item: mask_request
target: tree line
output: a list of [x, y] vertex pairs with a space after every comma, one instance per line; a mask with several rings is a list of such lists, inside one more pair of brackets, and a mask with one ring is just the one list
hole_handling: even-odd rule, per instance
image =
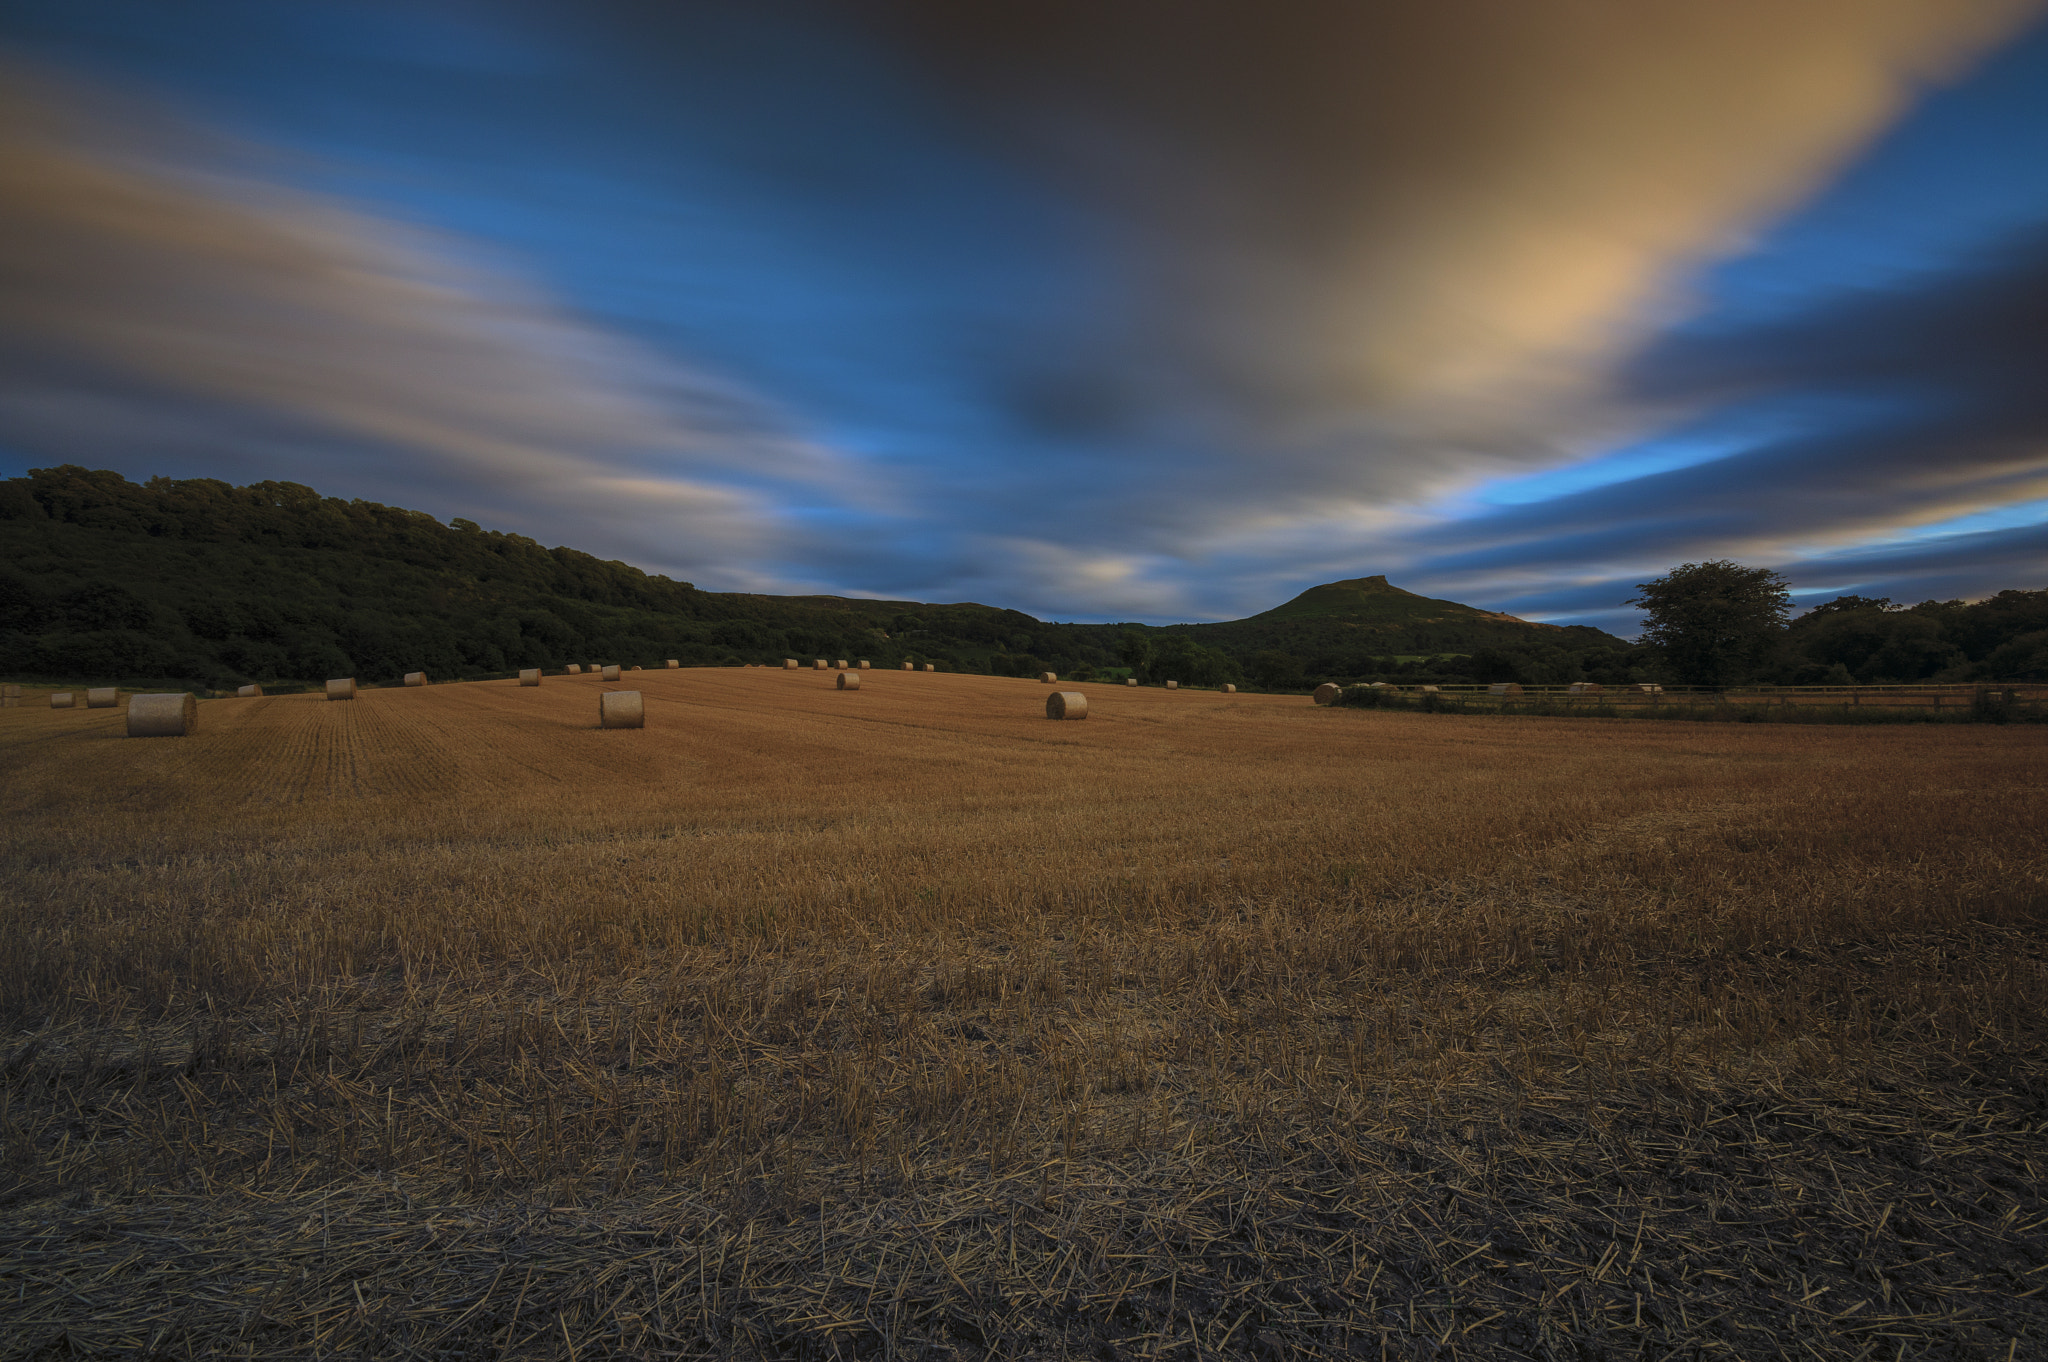
[[1773, 570], [1716, 560], [1683, 564], [1662, 577], [1643, 583], [1629, 603], [1643, 610], [1646, 623], [1641, 642], [1673, 680], [1692, 685], [1725, 687], [1749, 683], [1820, 685], [1988, 681], [2048, 681], [2048, 590], [2005, 590], [1979, 602], [1928, 600], [1908, 607], [1886, 598], [1844, 594], [1792, 618], [1789, 583]]
[[[1912, 680], [1991, 668], [2010, 678], [2043, 671], [2046, 592], [2010, 592], [1976, 605], [1927, 603], [1904, 610], [1850, 596], [1786, 626], [1782, 612], [1742, 615], [1729, 640], [1695, 656], [1683, 630], [1636, 645], [1592, 629], [1557, 629], [1478, 613], [1446, 621], [1437, 602], [1375, 620], [1288, 619], [1173, 626], [1055, 623], [989, 605], [715, 593], [582, 552], [373, 502], [332, 498], [295, 483], [153, 478], [139, 485], [109, 471], [62, 466], [0, 483], [0, 674], [22, 679], [206, 686], [310, 684], [347, 674], [374, 685], [417, 669], [447, 680], [593, 661], [730, 665], [818, 657], [932, 664], [944, 670], [1026, 677], [1048, 669], [1069, 677], [1300, 689], [1325, 681], [1544, 682], [1775, 678]], [[1680, 586], [1708, 587], [1734, 565], [1704, 565], [1675, 570]], [[1680, 621], [1679, 601], [1714, 596], [1680, 590], [1651, 614]]]

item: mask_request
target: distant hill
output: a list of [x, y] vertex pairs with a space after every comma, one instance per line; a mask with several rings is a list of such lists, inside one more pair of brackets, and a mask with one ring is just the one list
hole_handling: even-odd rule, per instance
[[327, 497], [299, 484], [268, 482], [239, 487], [211, 479], [128, 481], [117, 473], [66, 466], [0, 482], [0, 673], [21, 678], [228, 685], [309, 683], [340, 674], [387, 682], [412, 669], [447, 679], [598, 660], [655, 661], [672, 656], [688, 665], [778, 661], [783, 657], [866, 657], [879, 666], [930, 662], [946, 669], [1028, 676], [1040, 670], [1117, 672], [1195, 684], [1245, 678], [1250, 654], [1277, 647], [1299, 654], [1302, 666], [1268, 670], [1274, 684], [1372, 674], [1384, 654], [1628, 645], [1594, 630], [1560, 630], [1402, 591], [1378, 576], [1320, 586], [1265, 614], [1227, 624], [1172, 626], [1057, 624], [990, 605], [712, 592], [577, 551], [393, 506]]
[[[1245, 620], [1193, 625], [1059, 624], [985, 604], [711, 592], [584, 553], [384, 504], [327, 497], [299, 484], [268, 482], [239, 487], [211, 479], [128, 481], [117, 473], [67, 466], [0, 481], [0, 674], [16, 680], [208, 686], [309, 683], [347, 674], [377, 685], [415, 669], [446, 680], [592, 661], [716, 665], [798, 658], [867, 658], [880, 667], [929, 662], [946, 670], [1024, 676], [1043, 670], [1208, 684], [1229, 680], [1289, 689], [1323, 680], [1640, 680], [1656, 663], [1645, 651], [1594, 628], [1550, 626], [1402, 590], [1376, 575], [1323, 584]], [[2032, 675], [2048, 662], [2048, 592], [2008, 592], [1978, 605], [1928, 602], [1904, 612], [1851, 598], [1788, 631], [1784, 680], [1821, 675], [1909, 679], [1936, 674]]]
[[1244, 654], [1270, 648], [1298, 654], [1469, 654], [1485, 649], [1626, 649], [1626, 641], [1589, 626], [1558, 626], [1529, 621], [1451, 601], [1425, 597], [1391, 585], [1383, 574], [1328, 583], [1307, 589], [1283, 605], [1242, 620], [1185, 627], [1206, 645]]
[[1452, 601], [1424, 597], [1390, 585], [1384, 574], [1326, 583], [1308, 589], [1282, 605], [1235, 623], [1243, 624], [1308, 619], [1337, 619], [1353, 623], [1381, 622], [1430, 623], [1446, 621], [1469, 622], [1476, 620], [1528, 623], [1508, 614], [1484, 611]]
[[782, 656], [867, 657], [881, 665], [928, 661], [957, 670], [987, 670], [994, 658], [1036, 652], [1112, 664], [1114, 633], [1104, 627], [1047, 626], [1021, 613], [981, 605], [715, 593], [578, 551], [381, 504], [327, 497], [299, 484], [268, 482], [238, 488], [212, 479], [128, 481], [116, 473], [67, 466], [0, 481], [0, 673], [19, 678], [230, 685], [305, 682], [347, 674], [378, 683], [421, 668], [437, 680], [599, 660], [645, 662], [674, 657], [690, 665], [778, 661]]

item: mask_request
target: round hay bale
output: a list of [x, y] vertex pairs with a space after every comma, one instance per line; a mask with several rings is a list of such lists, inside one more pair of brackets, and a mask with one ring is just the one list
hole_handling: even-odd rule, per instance
[[1227, 694], [1235, 694], [1237, 689], [1234, 684], [1226, 683], [1220, 687], [1222, 693]]
[[829, 670], [828, 662], [824, 659], [814, 659], [813, 665], [813, 669], [817, 671], [822, 671]]
[[1046, 715], [1050, 720], [1079, 720], [1087, 718], [1088, 704], [1086, 695], [1077, 691], [1056, 691], [1049, 696], [1046, 705]]
[[1440, 693], [1440, 689], [1437, 685], [1426, 684], [1415, 687], [1418, 693], [1429, 694], [1435, 694]]
[[644, 669], [639, 665], [634, 665], [629, 670], [633, 672], [639, 672]]
[[115, 708], [118, 704], [118, 689], [111, 687], [89, 689], [86, 694], [86, 706], [90, 709]]
[[196, 700], [189, 692], [167, 693], [139, 694], [131, 697], [126, 716], [126, 730], [129, 737], [186, 736], [196, 730]]
[[52, 692], [49, 699], [51, 709], [74, 708], [74, 694], [70, 691], [65, 692]]
[[1129, 687], [1137, 687], [1140, 683], [1134, 678], [1125, 678], [1125, 685]]
[[841, 671], [837, 678], [837, 688], [841, 690], [859, 690], [861, 683], [861, 678], [858, 672], [852, 671]]
[[783, 662], [783, 666], [785, 670], [796, 670], [800, 668], [797, 660], [792, 658], [786, 658]]
[[329, 678], [325, 683], [326, 696], [329, 701], [350, 700], [355, 699], [357, 690], [355, 678]]
[[541, 684], [541, 670], [537, 669], [521, 669], [518, 675], [518, 685], [523, 686], [531, 686], [536, 687]]
[[600, 727], [606, 729], [639, 729], [644, 727], [644, 704], [641, 691], [608, 691], [600, 694]]
[[567, 674], [572, 675], [577, 675], [582, 672], [582, 668], [580, 664], [571, 663], [567, 665], [566, 670]]
[[848, 662], [844, 659], [838, 659], [835, 664], [835, 670], [844, 671], [848, 669]]
[[1326, 706], [1335, 704], [1341, 695], [1343, 689], [1334, 682], [1327, 682], [1318, 686], [1313, 693], [1314, 704]]
[[236, 692], [237, 698], [244, 698], [261, 697], [263, 693], [260, 685], [251, 684], [239, 687]]
[[412, 672], [404, 674], [403, 683], [407, 688], [427, 685], [426, 673], [422, 672]]
[[906, 660], [901, 666], [901, 670], [908, 672], [915, 670], [915, 664]]
[[679, 669], [679, 659], [665, 659], [665, 669]]
[[864, 671], [870, 669], [870, 663], [867, 659], [858, 660], [857, 668]]
[[620, 679], [621, 671], [618, 664], [610, 664], [603, 667], [602, 672], [602, 680], [607, 681], [616, 681]]
[[927, 663], [922, 665], [922, 671], [928, 673], [935, 672], [935, 664]]
[[1169, 690], [1177, 690], [1179, 684], [1174, 680], [1167, 680], [1164, 684], [1165, 688]]
[[1038, 679], [1042, 684], [1053, 684], [1057, 683], [1058, 678], [1056, 673], [1049, 671], [1044, 671], [1039, 674]]

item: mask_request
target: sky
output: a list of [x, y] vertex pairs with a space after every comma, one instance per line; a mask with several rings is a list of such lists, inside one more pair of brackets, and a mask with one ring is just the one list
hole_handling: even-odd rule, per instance
[[1237, 619], [1325, 581], [1380, 573], [1406, 589], [1537, 619], [1636, 632], [1635, 585], [1682, 563], [1723, 557], [1783, 572], [1802, 606], [1847, 592], [1913, 602], [2048, 587], [2048, 5], [2041, 0], [1290, 0], [1054, 0], [974, 6], [951, 0], [292, 0], [0, 0], [0, 475], [71, 462], [129, 475], [289, 481], [570, 545], [709, 588], [992, 603], [1053, 620]]

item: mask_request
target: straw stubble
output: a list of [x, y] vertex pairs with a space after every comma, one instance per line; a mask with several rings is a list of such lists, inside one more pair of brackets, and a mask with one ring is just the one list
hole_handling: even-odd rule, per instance
[[11, 1353], [433, 1356], [1193, 1356], [1403, 1356], [1454, 1339], [1460, 1356], [1647, 1355], [2010, 1357], [2048, 1321], [2027, 1269], [2042, 1260], [2040, 1093], [2048, 1089], [2038, 729], [1812, 730], [1305, 710], [1297, 697], [1247, 695], [1213, 708], [1128, 690], [1088, 733], [1039, 727], [1010, 680], [946, 674], [845, 707], [738, 669], [695, 671], [678, 719], [615, 742], [593, 735], [580, 697], [452, 686], [338, 715], [298, 700], [214, 708], [194, 744], [106, 746], [104, 728], [25, 713], [1, 725], [0, 964], [8, 1199], [0, 1207], [1, 1332]]

